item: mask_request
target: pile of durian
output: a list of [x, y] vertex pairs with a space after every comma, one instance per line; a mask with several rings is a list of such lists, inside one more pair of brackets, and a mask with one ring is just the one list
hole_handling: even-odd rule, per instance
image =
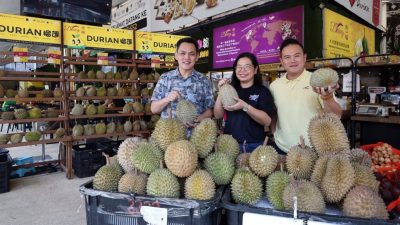
[[261, 200], [264, 193], [268, 201], [276, 210], [293, 210], [293, 197], [297, 195], [297, 206], [299, 211], [319, 213], [326, 213], [327, 204], [340, 205], [344, 215], [354, 217], [387, 219], [388, 215], [384, 202], [379, 194], [379, 184], [371, 168], [371, 159], [367, 152], [359, 149], [350, 150], [349, 143], [345, 130], [340, 120], [336, 115], [327, 113], [315, 116], [310, 122], [308, 130], [311, 146], [305, 146], [304, 141], [300, 141], [301, 144], [292, 147], [284, 160], [278, 154], [272, 146], [260, 146], [251, 153], [242, 153], [237, 159], [237, 165], [242, 168], [237, 169], [231, 183], [231, 189], [233, 200], [237, 203], [255, 205]]
[[41, 137], [41, 132], [37, 131], [29, 131], [31, 132], [27, 132], [24, 134], [20, 133], [12, 134], [0, 134], [0, 144], [6, 144], [10, 143], [12, 144], [21, 143], [25, 136], [25, 141], [29, 142], [34, 141], [39, 141]]
[[142, 73], [140, 76], [135, 68], [130, 72], [127, 70], [120, 72], [115, 72], [110, 71], [106, 73], [100, 70], [96, 71], [95, 70], [83, 71], [78, 72], [80, 73], [75, 74], [75, 79], [98, 79], [117, 80], [138, 80], [138, 79], [142, 81], [158, 81], [160, 77], [160, 74], [156, 71], [153, 72], [149, 74]]

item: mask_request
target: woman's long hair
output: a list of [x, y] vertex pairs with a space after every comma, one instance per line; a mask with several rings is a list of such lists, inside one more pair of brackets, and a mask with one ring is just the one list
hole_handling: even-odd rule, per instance
[[242, 58], [249, 58], [252, 63], [252, 64], [256, 70], [256, 73], [254, 77], [254, 81], [253, 85], [262, 85], [262, 78], [260, 73], [259, 72], [259, 65], [256, 56], [253, 54], [248, 52], [244, 52], [244, 53], [239, 54], [235, 60], [233, 67], [232, 81], [231, 82], [232, 86], [236, 88], [234, 89], [238, 89], [241, 88], [239, 79], [237, 78], [236, 73], [236, 68], [238, 61]]

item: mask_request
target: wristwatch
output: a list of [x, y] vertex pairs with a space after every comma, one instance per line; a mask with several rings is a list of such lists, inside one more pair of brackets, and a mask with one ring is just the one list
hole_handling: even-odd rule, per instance
[[247, 112], [249, 109], [249, 105], [250, 104], [246, 103], [243, 108], [242, 110], [245, 112]]

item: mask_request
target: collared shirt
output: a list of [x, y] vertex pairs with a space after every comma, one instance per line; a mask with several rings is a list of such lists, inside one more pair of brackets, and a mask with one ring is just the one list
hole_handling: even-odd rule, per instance
[[276, 105], [278, 118], [274, 135], [276, 145], [281, 149], [288, 152], [291, 147], [300, 143], [300, 135], [304, 136], [306, 145], [310, 145], [308, 135], [308, 126], [310, 119], [323, 110], [323, 102], [318, 93], [315, 93], [309, 83], [310, 83], [311, 73], [308, 71], [304, 70], [300, 76], [292, 80], [287, 79], [286, 75], [272, 82], [270, 86], [270, 90], [274, 98], [275, 104]]
[[[186, 78], [186, 79], [182, 76], [177, 67], [177, 69], [167, 72], [162, 74], [153, 92], [152, 96], [151, 101], [155, 101], [160, 100], [167, 96], [172, 91], [177, 91], [180, 93], [181, 97], [191, 102], [196, 106], [198, 115], [202, 114], [205, 111], [210, 108], [214, 107], [214, 102], [212, 86], [211, 81], [205, 76], [197, 71], [193, 70], [191, 75]], [[175, 101], [170, 104], [172, 109], [172, 115], [174, 119], [176, 116], [176, 111], [177, 101]], [[168, 110], [169, 106], [164, 108], [161, 114], [161, 118], [168, 118]]]

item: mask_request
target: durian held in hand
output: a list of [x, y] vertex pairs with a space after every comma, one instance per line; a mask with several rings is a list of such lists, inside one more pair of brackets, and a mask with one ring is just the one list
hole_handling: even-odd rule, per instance
[[333, 92], [337, 89], [339, 88], [338, 81], [339, 81], [339, 77], [336, 71], [330, 68], [320, 68], [312, 73], [310, 81], [310, 85], [313, 89], [313, 90], [319, 94], [321, 94], [321, 98], [325, 100], [331, 99], [333, 96]]

